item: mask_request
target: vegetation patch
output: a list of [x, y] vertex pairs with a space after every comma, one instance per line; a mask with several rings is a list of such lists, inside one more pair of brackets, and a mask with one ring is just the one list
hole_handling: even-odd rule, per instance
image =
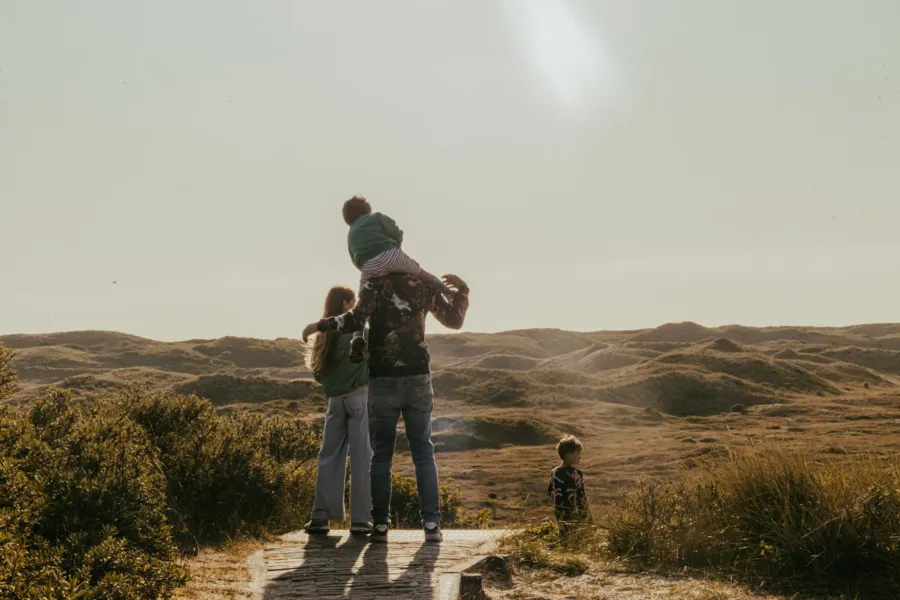
[[305, 354], [303, 345], [296, 341], [282, 339], [274, 341], [243, 338], [229, 336], [194, 346], [194, 350], [206, 356], [213, 357], [228, 361], [238, 367], [249, 368], [282, 367], [303, 366]]
[[609, 553], [649, 566], [676, 570], [699, 569], [753, 584], [797, 591], [844, 593], [862, 598], [898, 597], [900, 568], [900, 472], [896, 461], [884, 462], [868, 459], [835, 458], [813, 461], [804, 454], [768, 449], [762, 452], [746, 452], [715, 460], [696, 477], [665, 484], [642, 483], [619, 503], [608, 519]]
[[217, 406], [244, 403], [250, 404], [266, 402], [274, 400], [304, 400], [310, 398], [322, 399], [324, 396], [319, 385], [313, 381], [305, 380], [283, 381], [261, 376], [240, 377], [229, 375], [200, 376], [196, 380], [177, 386], [176, 391], [183, 394], [193, 394], [208, 399]]
[[[488, 509], [472, 512], [465, 510], [462, 505], [461, 487], [448, 478], [439, 488], [441, 513], [442, 513], [442, 527], [446, 529], [481, 529], [486, 528], [492, 514]], [[393, 527], [397, 528], [416, 529], [421, 527], [422, 523], [416, 482], [415, 478], [402, 476], [393, 474], [390, 516]]]
[[[252, 415], [219, 416], [210, 402], [193, 396], [127, 392], [101, 399], [88, 406], [74, 404], [71, 393], [57, 389], [24, 409], [5, 404], [0, 411], [0, 566], [0, 598], [33, 599], [129, 600], [167, 597], [187, 578], [178, 557], [202, 544], [255, 534], [299, 528], [310, 511], [315, 474], [312, 461], [318, 450], [317, 432], [302, 420], [266, 419]], [[0, 346], [0, 401], [13, 392], [16, 374], [9, 368], [10, 353]]]

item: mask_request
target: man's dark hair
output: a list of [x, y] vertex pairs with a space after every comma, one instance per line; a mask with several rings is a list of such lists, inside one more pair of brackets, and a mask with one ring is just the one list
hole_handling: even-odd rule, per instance
[[363, 195], [355, 195], [344, 203], [343, 208], [343, 217], [347, 225], [352, 225], [359, 217], [372, 213], [372, 208]]
[[557, 449], [560, 459], [564, 460], [567, 454], [584, 449], [581, 443], [576, 437], [570, 435], [562, 438], [558, 444]]

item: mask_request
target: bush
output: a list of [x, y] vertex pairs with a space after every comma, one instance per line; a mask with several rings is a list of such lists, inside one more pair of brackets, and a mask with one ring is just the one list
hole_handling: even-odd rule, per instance
[[[390, 516], [393, 528], [418, 528], [422, 526], [416, 482], [415, 478], [393, 474]], [[490, 518], [490, 511], [485, 509], [473, 514], [462, 508], [461, 487], [453, 484], [452, 480], [448, 479], [440, 487], [440, 505], [442, 513], [442, 526], [446, 528], [479, 529], [486, 528]]]
[[318, 437], [308, 424], [290, 419], [265, 419], [253, 415], [218, 416], [209, 401], [173, 394], [141, 395], [133, 391], [99, 401], [89, 408], [76, 408], [69, 393], [58, 390], [26, 410], [8, 411], [0, 416], [0, 572], [0, 598], [132, 599], [168, 597], [187, 575], [178, 564], [179, 552], [194, 548], [197, 543], [299, 527], [310, 511], [314, 486], [314, 469], [307, 463], [318, 451]]
[[324, 399], [321, 389], [315, 382], [302, 380], [290, 381], [282, 381], [263, 376], [237, 377], [230, 375], [217, 374], [200, 376], [196, 380], [176, 386], [176, 391], [183, 394], [194, 394], [210, 400], [217, 406], [221, 406], [239, 403], [261, 403], [277, 399], [290, 400]]
[[664, 485], [642, 483], [636, 492], [621, 501], [608, 522], [610, 553], [647, 564], [675, 568], [699, 568], [743, 579], [749, 583], [819, 591], [819, 587], [869, 597], [896, 597], [899, 590], [896, 582], [900, 571], [900, 474], [896, 462], [888, 464], [862, 459], [814, 462], [795, 452], [749, 452], [718, 460], [694, 480], [682, 480]]
[[214, 408], [207, 400], [174, 394], [157, 394], [145, 398], [131, 391], [117, 399], [120, 410], [145, 430], [152, 444], [158, 449], [161, 467], [166, 476], [166, 496], [180, 543], [215, 542], [246, 534], [257, 535], [269, 528], [280, 529], [297, 526], [311, 508], [314, 491], [315, 473], [307, 462], [316, 457], [320, 446], [317, 432], [304, 421], [279, 417], [270, 419], [251, 414], [217, 415]]
[[36, 404], [29, 412], [0, 419], [0, 487], [6, 491], [0, 498], [0, 557], [0, 598], [154, 598], [166, 595], [186, 577], [177, 563], [177, 550], [165, 514], [164, 479], [151, 458], [155, 454], [143, 431], [132, 422], [101, 413], [84, 419], [71, 408], [69, 394], [58, 392]]
[[15, 392], [17, 377], [15, 368], [11, 364], [14, 354], [6, 348], [0, 342], [0, 401], [9, 397]]

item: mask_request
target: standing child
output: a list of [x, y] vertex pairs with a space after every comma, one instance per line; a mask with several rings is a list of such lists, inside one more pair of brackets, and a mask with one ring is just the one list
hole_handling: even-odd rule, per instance
[[[372, 451], [370, 443], [367, 403], [368, 395], [368, 371], [366, 363], [350, 363], [349, 358], [350, 334], [330, 333], [318, 333], [308, 358], [310, 367], [316, 380], [321, 383], [328, 398], [328, 404], [318, 462], [315, 496], [311, 518], [305, 529], [308, 534], [328, 534], [331, 521], [343, 521], [345, 516], [344, 506], [347, 457], [349, 451], [351, 468], [350, 492], [351, 534], [366, 534], [371, 533], [371, 497], [370, 474]], [[356, 302], [354, 291], [337, 285], [329, 291], [325, 303], [324, 317], [334, 317], [352, 309]]]
[[565, 543], [579, 523], [587, 522], [589, 518], [588, 502], [585, 491], [583, 472], [576, 467], [580, 463], [583, 446], [580, 441], [573, 436], [566, 436], [560, 440], [557, 446], [557, 451], [562, 463], [551, 471], [548, 493], [552, 500], [556, 519], [557, 519], [561, 544]]
[[[452, 298], [453, 292], [436, 276], [422, 269], [417, 262], [402, 251], [403, 233], [394, 220], [384, 214], [372, 212], [372, 207], [362, 195], [357, 195], [343, 203], [343, 217], [350, 230], [348, 234], [348, 249], [353, 263], [361, 272], [360, 292], [367, 281], [381, 277], [391, 273], [403, 273], [417, 276], [434, 284], [441, 293]], [[352, 339], [350, 359], [355, 362], [362, 361], [366, 340], [357, 332]]]

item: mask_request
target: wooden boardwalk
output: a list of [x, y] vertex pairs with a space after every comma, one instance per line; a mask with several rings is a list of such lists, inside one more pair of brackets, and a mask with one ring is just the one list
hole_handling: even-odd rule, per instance
[[256, 574], [254, 584], [255, 597], [262, 600], [315, 598], [321, 600], [348, 598], [355, 600], [408, 599], [414, 600], [431, 599], [457, 600], [459, 572], [474, 559], [490, 553], [496, 540], [505, 532], [496, 530], [445, 530], [443, 543], [425, 543], [422, 530], [392, 530], [387, 544], [370, 544], [367, 537], [350, 536], [347, 531], [334, 531], [328, 536], [308, 536], [304, 533], [294, 533], [284, 536], [254, 556]]

